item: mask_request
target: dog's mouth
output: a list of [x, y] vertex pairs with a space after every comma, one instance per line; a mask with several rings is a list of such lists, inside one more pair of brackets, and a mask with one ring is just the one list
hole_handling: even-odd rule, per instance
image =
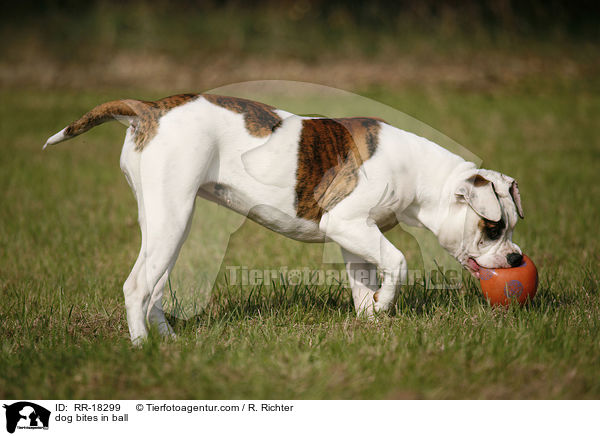
[[480, 271], [479, 271], [481, 267], [474, 258], [470, 257], [469, 257], [465, 265], [466, 268], [474, 277], [479, 278], [480, 276]]

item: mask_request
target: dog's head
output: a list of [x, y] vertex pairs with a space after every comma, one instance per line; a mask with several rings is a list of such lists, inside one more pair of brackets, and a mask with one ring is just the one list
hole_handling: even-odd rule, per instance
[[512, 240], [513, 230], [519, 218], [524, 218], [518, 186], [515, 180], [499, 172], [487, 170], [476, 170], [454, 182], [447, 216], [441, 226], [438, 236], [441, 244], [474, 276], [479, 277], [479, 267], [496, 268], [507, 268], [520, 265], [522, 260], [522, 251]]

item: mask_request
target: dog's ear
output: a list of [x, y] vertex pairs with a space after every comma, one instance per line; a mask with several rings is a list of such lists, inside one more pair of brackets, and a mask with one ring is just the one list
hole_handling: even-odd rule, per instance
[[514, 204], [519, 217], [524, 219], [524, 215], [520, 196], [517, 183], [515, 179], [499, 172], [490, 170], [481, 169], [477, 172], [488, 180], [492, 181], [494, 189], [499, 197], [510, 197]]
[[509, 191], [510, 194], [516, 207], [519, 217], [523, 219], [524, 218], [524, 214], [522, 206], [521, 199], [518, 187], [518, 184], [516, 180], [513, 180], [510, 186]]
[[502, 214], [501, 207], [492, 183], [481, 175], [477, 174], [461, 183], [457, 189], [455, 194], [466, 201], [477, 214], [486, 219], [495, 222], [500, 221]]

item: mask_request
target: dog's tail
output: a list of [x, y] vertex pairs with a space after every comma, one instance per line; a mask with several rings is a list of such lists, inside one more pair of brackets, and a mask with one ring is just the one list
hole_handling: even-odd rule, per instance
[[79, 119], [73, 122], [63, 129], [49, 138], [43, 146], [44, 150], [49, 145], [53, 145], [72, 138], [86, 132], [97, 125], [114, 120], [127, 121], [130, 123], [136, 119], [143, 108], [148, 102], [136, 100], [117, 100], [104, 103], [97, 106], [85, 114]]

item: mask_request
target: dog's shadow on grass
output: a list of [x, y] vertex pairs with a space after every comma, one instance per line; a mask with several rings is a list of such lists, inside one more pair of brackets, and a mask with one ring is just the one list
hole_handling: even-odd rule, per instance
[[[340, 285], [324, 288], [301, 286], [291, 286], [284, 288], [258, 287], [248, 289], [236, 288], [215, 290], [208, 304], [200, 310], [181, 307], [176, 303], [171, 310], [167, 309], [165, 315], [168, 321], [176, 330], [216, 323], [241, 321], [269, 317], [273, 318], [278, 317], [283, 321], [315, 323], [330, 320], [333, 316], [356, 317], [350, 290]], [[423, 315], [441, 306], [449, 308], [459, 306], [479, 304], [477, 297], [460, 290], [450, 290], [428, 289], [422, 286], [409, 286], [401, 292], [398, 300], [390, 315], [394, 316], [405, 315]]]
[[[334, 316], [355, 316], [350, 290], [340, 286], [332, 286], [325, 289], [303, 286], [290, 286], [283, 289], [260, 287], [249, 289], [236, 288], [216, 290], [206, 307], [191, 313], [177, 307], [164, 313], [167, 319], [176, 330], [184, 330], [216, 323], [223, 323], [248, 320], [267, 317], [278, 318], [286, 322], [314, 323], [329, 320]], [[489, 306], [477, 285], [472, 281], [466, 281], [462, 287], [450, 289], [428, 288], [421, 285], [405, 286], [399, 297], [394, 309], [390, 314], [394, 316], [424, 316], [441, 309], [445, 311], [478, 309], [483, 306], [490, 310], [499, 309]], [[517, 310], [541, 312], [575, 304], [578, 300], [577, 295], [570, 293], [557, 293], [546, 287], [539, 289], [535, 299]]]
[[288, 286], [284, 288], [279, 288], [258, 286], [250, 289], [239, 288], [219, 289], [214, 291], [208, 304], [200, 310], [192, 308], [184, 308], [175, 306], [172, 310], [166, 310], [165, 315], [170, 324], [176, 329], [185, 329], [192, 326], [199, 326], [211, 323], [231, 322], [258, 318], [275, 317], [294, 322], [307, 322], [330, 318], [334, 314], [343, 314], [352, 313], [354, 309], [349, 291], [342, 286], [333, 286], [323, 289], [306, 286]]

